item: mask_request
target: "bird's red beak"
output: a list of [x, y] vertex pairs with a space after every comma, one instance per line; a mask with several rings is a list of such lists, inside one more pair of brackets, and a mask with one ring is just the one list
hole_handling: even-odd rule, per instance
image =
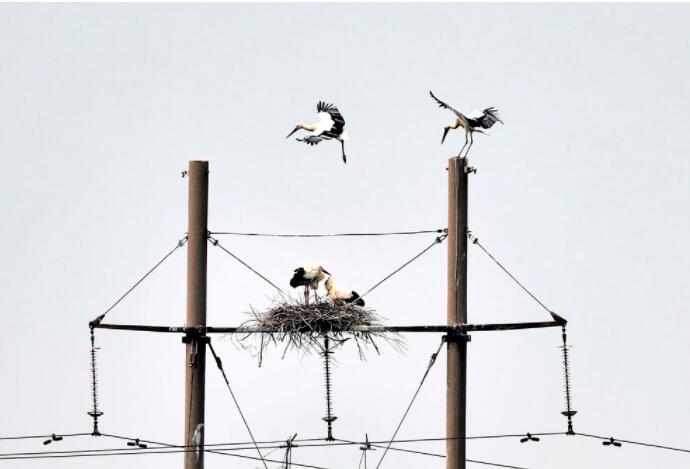
[[290, 133], [286, 138], [288, 138], [292, 135], [298, 130], [300, 129], [300, 126], [296, 126]]
[[447, 135], [447, 134], [449, 130], [449, 129], [447, 126], [444, 130], [444, 132], [442, 138], [441, 144], [443, 144]]

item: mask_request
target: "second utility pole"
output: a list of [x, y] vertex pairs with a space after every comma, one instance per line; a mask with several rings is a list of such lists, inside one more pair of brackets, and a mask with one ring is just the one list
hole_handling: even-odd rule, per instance
[[[450, 158], [448, 162], [448, 282], [447, 319], [449, 325], [467, 324], [467, 261], [468, 197], [468, 167], [466, 158]], [[468, 337], [460, 334], [449, 334], [447, 338], [447, 366], [446, 465], [447, 469], [466, 469], [466, 385], [467, 345]]]
[[185, 443], [186, 447], [184, 469], [204, 469], [204, 418], [206, 345], [208, 338], [205, 333], [206, 319], [207, 253], [208, 183], [208, 161], [190, 161], [188, 170], [189, 184], [188, 217], [188, 254], [187, 277], [187, 314], [186, 323], [187, 327], [200, 327], [200, 331], [188, 332], [182, 341], [186, 344], [185, 363]]

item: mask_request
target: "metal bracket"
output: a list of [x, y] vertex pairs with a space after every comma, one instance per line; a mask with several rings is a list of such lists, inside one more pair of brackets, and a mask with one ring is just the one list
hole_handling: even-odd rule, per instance
[[475, 167], [469, 166], [465, 166], [464, 168], [464, 172], [467, 174], [472, 173], [476, 174], [477, 173], [477, 169]]
[[182, 337], [182, 343], [188, 344], [196, 342], [204, 344], [208, 344], [211, 340], [211, 336], [201, 335], [198, 333], [192, 333], [188, 331], [187, 335]]
[[460, 341], [471, 342], [471, 336], [467, 334], [460, 329], [461, 326], [457, 325], [456, 328], [452, 329], [445, 335], [443, 337], [446, 342], [462, 342]]

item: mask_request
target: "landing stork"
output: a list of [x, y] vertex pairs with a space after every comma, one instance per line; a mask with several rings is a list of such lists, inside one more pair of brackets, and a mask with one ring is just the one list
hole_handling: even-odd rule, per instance
[[[466, 116], [452, 107], [440, 100], [430, 91], [430, 95], [439, 105], [439, 107], [451, 110], [456, 116], [455, 123], [444, 125], [444, 131], [441, 143], [443, 143], [449, 130], [461, 127], [465, 130], [465, 143], [457, 156], [462, 157], [462, 152], [467, 145], [467, 149], [464, 156], [466, 157], [473, 143], [473, 133], [477, 132], [489, 135], [487, 130], [493, 126], [497, 121], [503, 123], [499, 117], [498, 112], [494, 107], [485, 108], [484, 111], [476, 111]], [[468, 144], [468, 135], [469, 137], [469, 147]]]
[[337, 139], [341, 144], [343, 163], [346, 163], [346, 156], [344, 148], [344, 142], [349, 139], [349, 134], [345, 128], [345, 120], [335, 105], [319, 101], [317, 105], [317, 114], [319, 118], [319, 122], [312, 124], [308, 124], [298, 123], [290, 134], [286, 138], [292, 136], [298, 129], [308, 130], [311, 134], [303, 138], [297, 138], [296, 140], [313, 146], [324, 140]]
[[306, 262], [304, 265], [295, 269], [292, 279], [290, 281], [290, 286], [296, 288], [299, 286], [304, 286], [305, 304], [309, 305], [309, 292], [311, 288], [314, 293], [315, 300], [318, 303], [317, 289], [320, 282], [325, 279], [326, 275], [330, 275], [330, 273], [317, 263], [313, 262]]

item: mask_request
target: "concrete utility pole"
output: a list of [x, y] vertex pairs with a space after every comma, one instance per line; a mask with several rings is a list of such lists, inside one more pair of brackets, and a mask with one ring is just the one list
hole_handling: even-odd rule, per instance
[[[207, 161], [190, 161], [188, 170], [189, 184], [188, 217], [188, 255], [187, 278], [187, 313], [186, 322], [188, 327], [206, 327], [207, 257], [208, 181], [209, 173]], [[200, 333], [192, 329], [182, 339], [186, 345], [185, 362], [185, 444], [188, 450], [185, 454], [184, 469], [204, 469], [204, 426], [206, 345], [208, 338], [204, 332]]]
[[[467, 324], [467, 249], [468, 239], [466, 233], [468, 225], [468, 163], [466, 158], [450, 158], [448, 162], [448, 286], [447, 317], [448, 325]], [[447, 345], [447, 390], [446, 447], [446, 469], [466, 469], [466, 388], [467, 336], [459, 334], [449, 334]]]

